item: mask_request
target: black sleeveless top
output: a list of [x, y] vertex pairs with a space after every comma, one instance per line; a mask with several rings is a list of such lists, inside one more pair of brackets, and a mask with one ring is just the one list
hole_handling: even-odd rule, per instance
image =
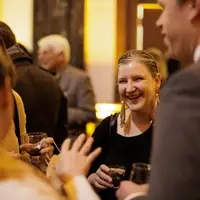
[[[150, 163], [150, 157], [152, 142], [152, 131], [153, 127], [151, 126], [143, 133], [137, 136], [127, 137], [122, 136], [117, 133], [117, 119], [115, 116], [115, 122], [112, 122], [110, 115], [109, 117], [105, 118], [96, 129], [93, 135], [94, 139], [93, 149], [98, 147], [102, 147], [102, 152], [93, 164], [91, 168], [90, 173], [95, 173], [101, 164], [110, 165], [123, 165], [126, 169], [125, 180], [129, 180], [131, 169], [133, 163], [139, 162]], [[115, 193], [115, 189], [107, 189], [98, 193], [102, 200], [116, 200]]]

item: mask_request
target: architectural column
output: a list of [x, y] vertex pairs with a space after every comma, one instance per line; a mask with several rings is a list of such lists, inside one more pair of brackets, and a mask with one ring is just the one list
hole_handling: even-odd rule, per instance
[[113, 102], [115, 94], [115, 77], [116, 55], [116, 28], [117, 20], [116, 22], [117, 6], [117, 0], [85, 0], [85, 7], [84, 11], [85, 15], [84, 30], [84, 51], [85, 65], [88, 72], [92, 80], [97, 100], [97, 102]]

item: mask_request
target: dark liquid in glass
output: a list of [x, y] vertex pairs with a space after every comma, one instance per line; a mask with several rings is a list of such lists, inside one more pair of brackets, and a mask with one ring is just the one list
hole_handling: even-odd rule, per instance
[[123, 174], [115, 173], [117, 172], [111, 174], [113, 187], [115, 188], [119, 187], [120, 183], [123, 179], [124, 175]]
[[112, 178], [113, 189], [114, 188], [118, 188], [120, 184], [120, 182], [124, 179], [125, 173], [125, 168], [122, 166], [110, 166], [110, 175]]
[[36, 147], [32, 149], [28, 152], [31, 156], [40, 156], [41, 155], [40, 152], [40, 148]]
[[137, 184], [144, 184], [148, 183], [149, 176], [150, 174], [150, 170], [145, 170], [135, 169], [134, 172], [132, 170], [131, 181], [132, 181]]

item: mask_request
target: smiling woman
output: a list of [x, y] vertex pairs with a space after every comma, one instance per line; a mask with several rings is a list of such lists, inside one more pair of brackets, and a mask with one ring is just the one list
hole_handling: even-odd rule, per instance
[[144, 51], [136, 50], [131, 50], [123, 54], [118, 61], [118, 88], [120, 96], [123, 102], [121, 112], [110, 116], [104, 119], [96, 129], [93, 135], [94, 139], [94, 143], [93, 148], [100, 147], [102, 148], [102, 153], [93, 164], [88, 179], [89, 181], [99, 193], [101, 199], [108, 199], [112, 200], [116, 199], [113, 181], [110, 175], [110, 166], [123, 166], [126, 170], [124, 179], [129, 179], [132, 164], [138, 162], [149, 163], [152, 140], [152, 129], [156, 105], [158, 100], [157, 96], [161, 82], [156, 63], [153, 57]]
[[[158, 72], [157, 64], [152, 56], [144, 51], [138, 50], [132, 50], [123, 54], [120, 58], [118, 62], [118, 87], [119, 93], [124, 104], [129, 108], [132, 113], [132, 117], [134, 121], [138, 121], [138, 113], [143, 113], [147, 113], [144, 116], [148, 120], [148, 119], [152, 120], [152, 115], [154, 111], [154, 106], [157, 100], [157, 96], [161, 83], [160, 75]], [[126, 117], [125, 116], [125, 106], [122, 106], [121, 119], [121, 127], [125, 124]], [[142, 119], [144, 115], [142, 114]]]

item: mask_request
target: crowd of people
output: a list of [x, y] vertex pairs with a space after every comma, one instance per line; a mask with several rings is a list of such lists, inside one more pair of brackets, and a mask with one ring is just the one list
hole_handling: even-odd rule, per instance
[[[200, 0], [158, 0], [163, 9], [156, 23], [164, 37], [164, 42], [168, 50], [168, 56], [180, 61], [182, 69], [167, 79], [166, 65], [160, 52], [155, 49], [139, 50], [131, 50], [124, 52], [118, 60], [117, 81], [118, 91], [122, 101], [121, 112], [113, 114], [102, 120], [93, 133], [92, 137], [88, 137], [84, 134], [80, 134], [88, 121], [96, 121], [95, 110], [95, 98], [91, 82], [86, 72], [79, 70], [69, 64], [70, 56], [70, 46], [66, 38], [56, 35], [45, 36], [38, 43], [38, 65], [33, 64], [32, 57], [23, 45], [17, 43], [14, 33], [6, 23], [0, 21], [0, 158], [0, 191], [2, 199], [42, 199], [57, 200], [65, 199], [72, 200], [146, 200], [196, 200], [200, 198], [199, 186], [200, 182], [199, 170], [200, 166], [199, 146], [200, 118], [200, 70], [199, 66], [200, 52], [199, 42], [200, 38]], [[150, 178], [144, 183], [140, 184], [130, 179], [133, 163], [143, 163], [150, 167]], [[111, 173], [115, 167], [123, 171], [123, 177], [120, 183], [116, 187], [116, 178]], [[45, 136], [36, 142], [31, 142], [31, 137], [42, 134]]]

